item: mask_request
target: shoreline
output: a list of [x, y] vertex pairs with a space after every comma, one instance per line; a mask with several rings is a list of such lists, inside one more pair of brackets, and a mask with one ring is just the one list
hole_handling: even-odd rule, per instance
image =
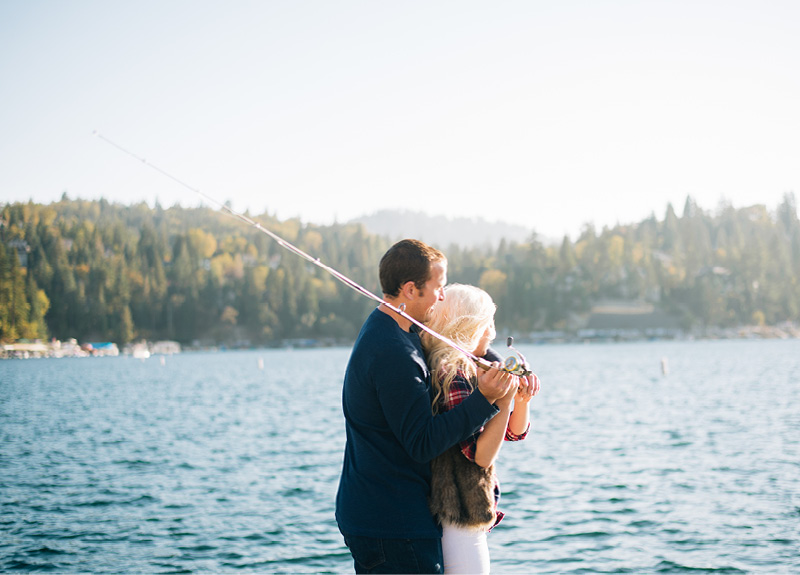
[[[91, 343], [79, 345], [73, 339], [63, 343], [57, 340], [49, 342], [35, 341], [21, 341], [0, 346], [0, 359], [25, 359], [83, 357], [131, 357], [143, 360], [156, 355], [162, 356], [195, 352], [218, 352], [269, 349], [283, 349], [288, 350], [351, 347], [353, 343], [323, 339], [306, 338], [301, 340], [295, 339], [280, 340], [259, 345], [252, 345], [248, 342], [240, 342], [233, 344], [181, 345], [176, 342], [141, 342], [124, 346], [121, 353], [115, 343], [97, 347]], [[800, 325], [789, 321], [773, 326], [742, 326], [730, 328], [709, 328], [684, 331], [648, 330], [583, 330], [576, 332], [548, 331], [525, 334], [512, 334], [517, 344], [534, 345], [590, 344], [597, 343], [625, 343], [657, 341], [772, 340], [800, 340]]]

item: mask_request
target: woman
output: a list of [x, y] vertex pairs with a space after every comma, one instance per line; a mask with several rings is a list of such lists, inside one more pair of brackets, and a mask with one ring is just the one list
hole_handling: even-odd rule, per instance
[[[503, 440], [518, 441], [526, 437], [529, 427], [529, 402], [539, 389], [539, 380], [534, 374], [520, 379], [520, 386], [494, 404], [501, 410], [473, 436], [450, 449], [432, 462], [431, 511], [443, 526], [442, 546], [445, 573], [489, 573], [488, 533], [504, 516], [496, 508], [499, 497], [499, 484], [494, 471], [494, 464]], [[494, 317], [496, 306], [486, 292], [474, 286], [454, 284], [446, 288], [444, 300], [434, 308], [428, 326], [480, 357], [494, 361], [501, 360], [488, 346], [495, 336]], [[433, 337], [425, 335], [422, 340], [432, 375], [434, 413], [441, 413], [452, 409], [472, 393], [476, 387], [477, 369], [475, 363], [461, 352]]]

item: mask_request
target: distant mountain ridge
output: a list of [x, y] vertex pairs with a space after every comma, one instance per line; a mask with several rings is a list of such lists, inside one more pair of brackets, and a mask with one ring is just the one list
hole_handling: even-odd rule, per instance
[[387, 237], [392, 241], [407, 238], [415, 238], [442, 249], [454, 244], [464, 248], [485, 247], [496, 248], [502, 240], [520, 243], [530, 239], [534, 230], [522, 226], [500, 222], [489, 222], [480, 218], [448, 218], [444, 216], [431, 216], [421, 212], [392, 210], [382, 210], [377, 212], [350, 220], [351, 223], [362, 223], [369, 233]]

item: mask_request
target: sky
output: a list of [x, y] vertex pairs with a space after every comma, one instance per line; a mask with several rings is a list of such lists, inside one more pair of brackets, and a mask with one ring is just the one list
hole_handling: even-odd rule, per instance
[[670, 202], [680, 215], [687, 196], [710, 213], [723, 204], [743, 207], [759, 203], [774, 211], [788, 192], [800, 194], [800, 2], [761, 0], [426, 1], [334, 0], [158, 0], [0, 0], [0, 202], [29, 201], [51, 203], [63, 196], [165, 206], [213, 204], [97, 137], [96, 133], [233, 209], [327, 225], [389, 208], [525, 225], [545, 237], [577, 236], [583, 226], [638, 222], [654, 214], [661, 220]]

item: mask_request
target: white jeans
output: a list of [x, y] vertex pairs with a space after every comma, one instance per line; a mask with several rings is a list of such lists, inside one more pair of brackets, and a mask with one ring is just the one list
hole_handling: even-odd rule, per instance
[[442, 545], [444, 565], [444, 571], [445, 575], [456, 574], [479, 574], [488, 575], [490, 571], [490, 562], [487, 537], [487, 532], [483, 530], [466, 529], [452, 526], [443, 525]]

